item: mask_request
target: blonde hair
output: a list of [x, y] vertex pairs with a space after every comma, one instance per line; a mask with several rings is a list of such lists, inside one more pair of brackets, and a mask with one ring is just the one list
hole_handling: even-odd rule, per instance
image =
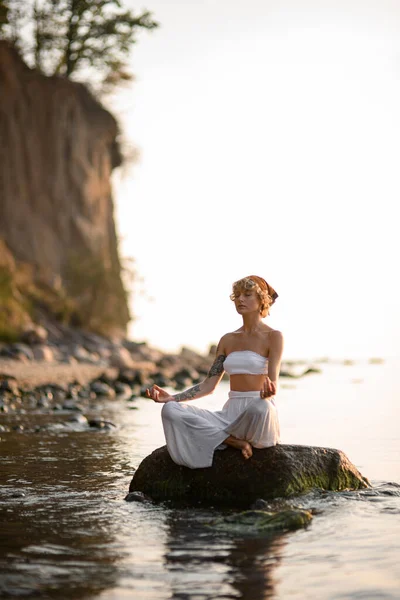
[[261, 317], [263, 318], [270, 314], [269, 309], [275, 301], [278, 295], [274, 289], [262, 278], [258, 276], [252, 275], [243, 278], [233, 283], [232, 288], [232, 293], [229, 298], [234, 301], [240, 291], [255, 291], [261, 303], [260, 310]]

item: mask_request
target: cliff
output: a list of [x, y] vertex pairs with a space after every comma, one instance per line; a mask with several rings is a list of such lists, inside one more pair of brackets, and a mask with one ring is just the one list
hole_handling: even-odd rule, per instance
[[[104, 333], [124, 332], [129, 319], [126, 294], [121, 277], [121, 268], [113, 212], [113, 203], [110, 179], [113, 169], [121, 163], [116, 120], [90, 93], [84, 85], [59, 77], [47, 77], [27, 67], [14, 49], [0, 40], [0, 239], [3, 258], [0, 262], [0, 300], [10, 296], [24, 300], [28, 296], [26, 306], [31, 318], [35, 319], [35, 305], [54, 313], [57, 318], [70, 319], [80, 326]], [[15, 281], [15, 272], [25, 272], [24, 285]], [[57, 311], [45, 298], [57, 297]], [[6, 251], [13, 259], [3, 260]], [[27, 282], [27, 271], [31, 273], [31, 282]]]

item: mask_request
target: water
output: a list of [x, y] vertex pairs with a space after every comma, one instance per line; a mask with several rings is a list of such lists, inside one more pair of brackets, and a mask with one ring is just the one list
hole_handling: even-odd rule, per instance
[[[75, 430], [59, 427], [36, 433], [1, 433], [0, 560], [0, 593], [1, 597], [70, 598], [175, 600], [280, 599], [301, 600], [400, 599], [400, 453], [398, 360], [383, 364], [321, 365], [323, 372], [296, 380], [282, 379], [277, 401], [282, 431], [282, 442], [329, 446], [342, 449], [374, 486], [372, 492], [309, 494], [299, 499], [298, 504], [315, 509], [317, 513], [308, 529], [272, 537], [242, 537], [212, 532], [203, 525], [216, 514], [212, 509], [177, 509], [170, 506], [123, 502], [133, 471], [144, 457], [164, 442], [160, 418], [161, 406], [140, 398], [134, 404], [123, 401], [103, 402], [101, 414], [118, 425], [116, 431], [88, 431], [76, 424]], [[38, 414], [20, 415], [21, 423], [29, 425], [63, 423], [70, 414]], [[204, 407], [219, 408], [227, 397], [227, 385], [223, 382], [213, 396], [196, 401]], [[18, 418], [3, 414], [0, 421], [12, 426]]]

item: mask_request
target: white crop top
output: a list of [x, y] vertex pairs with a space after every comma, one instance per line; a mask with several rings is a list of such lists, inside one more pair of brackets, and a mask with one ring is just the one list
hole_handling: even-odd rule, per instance
[[265, 357], [256, 352], [249, 350], [243, 350], [241, 351], [234, 351], [228, 354], [223, 364], [224, 369], [229, 375], [238, 374], [268, 374], [268, 358]]

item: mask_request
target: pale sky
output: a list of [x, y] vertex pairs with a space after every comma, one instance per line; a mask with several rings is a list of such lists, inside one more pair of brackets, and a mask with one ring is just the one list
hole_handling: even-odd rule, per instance
[[265, 323], [282, 331], [286, 340], [284, 358], [399, 356], [398, 342], [400, 338], [397, 209], [399, 195], [400, 95], [400, 3], [382, 0], [333, 2], [296, 0], [190, 1], [149, 0], [145, 5], [124, 1], [138, 12], [146, 7], [162, 25], [157, 31], [141, 33], [131, 56], [136, 81], [109, 102], [121, 122], [127, 140], [140, 151], [140, 160], [114, 175], [114, 192], [122, 255], [134, 257], [145, 295], [136, 286], [131, 305], [136, 317], [130, 328], [130, 336], [166, 350], [177, 350], [183, 345], [203, 351], [225, 333], [242, 325], [229, 297], [232, 282], [253, 272], [265, 278], [280, 294]]

